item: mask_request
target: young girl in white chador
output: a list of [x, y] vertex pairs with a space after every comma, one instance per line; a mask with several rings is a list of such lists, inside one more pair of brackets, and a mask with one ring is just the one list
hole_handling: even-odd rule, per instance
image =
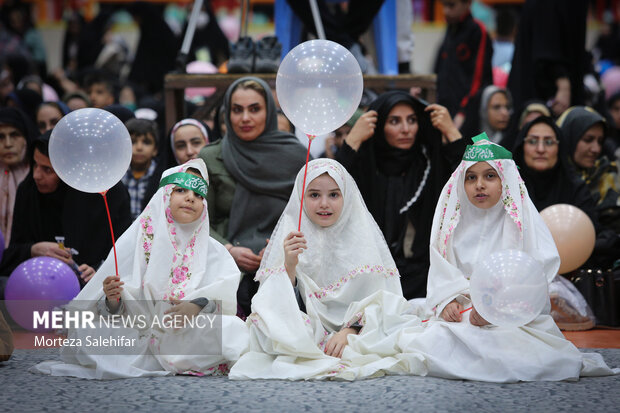
[[576, 380], [581, 376], [615, 374], [606, 365], [599, 354], [582, 353], [564, 337], [549, 314], [549, 306], [531, 322], [521, 327], [504, 327], [491, 325], [473, 308], [468, 312], [460, 313], [472, 306], [470, 298], [470, 277], [476, 265], [492, 253], [508, 249], [516, 249], [526, 253], [542, 265], [548, 283], [557, 275], [560, 261], [552, 236], [530, 199], [510, 152], [486, 139], [486, 133], [474, 138], [475, 144], [468, 146], [462, 161], [444, 187], [434, 215], [430, 249], [430, 263], [426, 303], [428, 321], [423, 334], [403, 335], [400, 344], [402, 352], [423, 357], [428, 375], [448, 378], [500, 382], [550, 380]]
[[412, 326], [421, 330], [419, 317], [401, 315], [409, 306], [402, 296], [398, 272], [380, 230], [367, 209], [353, 179], [338, 162], [326, 158], [309, 162], [300, 233], [296, 231], [300, 212], [304, 169], [299, 172], [291, 197], [272, 235], [257, 275], [261, 285], [252, 302], [252, 312], [247, 322], [250, 326], [250, 352], [241, 357], [230, 373], [231, 379], [317, 379], [331, 377], [350, 380], [381, 375], [387, 372], [403, 372], [396, 354], [398, 336], [403, 327]]
[[[133, 328], [99, 326], [95, 329], [69, 329], [68, 338], [80, 339], [86, 345], [86, 335], [122, 337], [133, 340], [128, 347], [110, 349], [66, 346], [61, 349], [62, 362], [45, 362], [34, 367], [32, 371], [56, 375], [102, 379], [179, 374], [205, 375], [226, 372], [231, 364], [247, 349], [248, 339], [247, 327], [236, 316], [236, 291], [241, 275], [233, 259], [223, 246], [209, 236], [209, 221], [205, 196], [208, 189], [208, 176], [204, 161], [197, 159], [165, 171], [158, 190], [142, 213], [117, 242], [119, 277], [110, 275], [116, 273], [112, 251], [94, 277], [67, 308], [93, 311], [97, 315], [148, 316], [147, 322], [135, 324]], [[180, 316], [180, 322], [173, 321], [172, 316]], [[215, 320], [213, 325], [206, 320]]]

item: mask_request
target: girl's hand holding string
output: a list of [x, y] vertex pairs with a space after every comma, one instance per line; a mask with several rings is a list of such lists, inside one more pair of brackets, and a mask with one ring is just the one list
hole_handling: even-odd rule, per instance
[[103, 290], [106, 297], [108, 309], [114, 314], [120, 305], [119, 301], [121, 297], [121, 293], [123, 290], [122, 286], [125, 283], [121, 281], [119, 276], [109, 276], [104, 279], [103, 284]]
[[471, 311], [469, 317], [470, 324], [474, 325], [475, 326], [483, 326], [491, 324], [481, 316], [472, 305]]
[[463, 306], [455, 300], [453, 300], [445, 307], [441, 313], [440, 317], [449, 322], [458, 322], [462, 321], [462, 316], [461, 312], [463, 311]]
[[329, 340], [326, 345], [324, 351], [326, 355], [341, 358], [344, 349], [348, 343], [347, 336], [350, 334], [358, 334], [357, 330], [353, 328], [347, 327], [334, 334]]
[[296, 272], [295, 270], [298, 263], [299, 254], [301, 254], [307, 248], [307, 244], [302, 232], [295, 231], [288, 234], [284, 241], [284, 253], [285, 257], [284, 264], [285, 268], [293, 286], [296, 285]]

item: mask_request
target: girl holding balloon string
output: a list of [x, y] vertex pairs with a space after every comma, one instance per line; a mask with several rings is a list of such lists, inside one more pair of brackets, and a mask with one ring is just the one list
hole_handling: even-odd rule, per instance
[[[396, 356], [398, 338], [403, 328], [422, 329], [419, 318], [406, 313], [409, 306], [402, 294], [398, 271], [377, 225], [367, 209], [354, 180], [338, 162], [328, 159], [320, 159], [309, 162], [303, 208], [301, 201], [304, 172], [303, 167], [297, 176], [292, 195], [271, 237], [256, 277], [262, 284], [252, 301], [252, 311], [247, 322], [250, 327], [250, 349], [231, 370], [230, 379], [318, 379], [332, 377], [349, 380], [379, 376], [388, 372], [405, 374], [405, 370]], [[302, 207], [301, 232], [297, 232], [300, 209]], [[423, 371], [418, 363], [415, 371]]]
[[244, 274], [238, 291], [238, 302], [245, 316], [250, 313], [250, 302], [259, 285], [252, 280], [259, 267], [266, 243], [282, 212], [291, 193], [295, 173], [305, 162], [306, 150], [293, 134], [279, 131], [275, 101], [267, 83], [256, 77], [243, 77], [232, 83], [226, 91], [223, 104], [226, 132], [223, 138], [203, 148], [199, 155], [206, 163], [212, 183], [208, 196], [209, 212], [211, 223], [211, 235], [226, 247]]
[[[88, 329], [69, 329], [68, 338], [84, 338], [88, 335], [135, 338], [131, 346], [114, 349], [65, 347], [60, 351], [64, 363], [46, 362], [33, 367], [34, 371], [55, 375], [103, 379], [180, 374], [204, 375], [225, 372], [230, 364], [240, 357], [247, 347], [247, 327], [236, 316], [236, 294], [240, 273], [233, 260], [222, 245], [209, 236], [209, 220], [206, 201], [208, 177], [203, 160], [192, 160], [184, 164], [165, 171], [160, 182], [160, 187], [139, 217], [117, 242], [119, 276], [114, 276], [115, 260], [112, 252], [94, 277], [68, 307], [92, 311], [101, 315], [146, 316], [148, 322], [130, 327], [107, 328], [101, 324], [95, 332]], [[167, 316], [202, 316], [203, 323], [196, 328], [183, 327], [178, 330], [163, 323]], [[221, 319], [221, 335], [203, 322], [207, 314]]]
[[[549, 305], [529, 323], [520, 327], [492, 325], [479, 314], [470, 299], [470, 276], [484, 258], [495, 252], [509, 249], [522, 251], [541, 264], [546, 281], [550, 282], [556, 275], [560, 262], [553, 238], [529, 197], [528, 192], [509, 151], [489, 141], [484, 133], [473, 139], [475, 143], [467, 147], [462, 161], [444, 187], [434, 215], [431, 239], [431, 258], [426, 305], [430, 315], [423, 334], [402, 336], [401, 349], [405, 353], [422, 355], [429, 375], [449, 378], [499, 382], [553, 380], [577, 380], [580, 376], [617, 374], [620, 370], [610, 370], [598, 353], [582, 353], [571, 343], [565, 339], [549, 314]], [[493, 263], [499, 272], [503, 263]], [[470, 312], [462, 314], [471, 306]]]

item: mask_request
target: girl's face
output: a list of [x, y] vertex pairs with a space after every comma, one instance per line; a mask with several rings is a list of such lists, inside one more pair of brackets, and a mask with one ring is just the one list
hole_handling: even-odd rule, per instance
[[42, 105], [37, 112], [37, 124], [39, 132], [42, 134], [47, 131], [53, 129], [54, 127], [63, 116], [63, 114], [55, 107], [51, 105]]
[[247, 142], [255, 140], [264, 132], [267, 118], [266, 102], [262, 95], [255, 90], [238, 88], [231, 96], [230, 123], [235, 134], [242, 140]]
[[[181, 187], [175, 186], [173, 189], [170, 199], [170, 208], [173, 219], [178, 223], [185, 224], [193, 222], [200, 218], [204, 209], [203, 197], [193, 191]], [[203, 178], [200, 174], [188, 169], [187, 173]]]
[[549, 125], [542, 123], [538, 123], [531, 127], [524, 141], [523, 150], [524, 160], [527, 166], [532, 169], [540, 172], [552, 169], [556, 164], [558, 160], [559, 143], [554, 131]]
[[412, 107], [404, 103], [399, 103], [392, 108], [388, 114], [384, 128], [384, 133], [387, 143], [391, 146], [399, 149], [408, 150], [414, 145], [417, 132], [419, 127], [416, 114]]
[[334, 224], [338, 219], [342, 211], [344, 201], [342, 193], [335, 180], [326, 173], [324, 173], [309, 183], [306, 192], [304, 199], [306, 213], [312, 222], [321, 227], [328, 227]]
[[13, 167], [23, 162], [26, 152], [27, 141], [21, 131], [13, 126], [7, 125], [0, 125], [0, 160], [9, 167]]
[[184, 125], [179, 127], [174, 134], [174, 151], [179, 164], [183, 164], [191, 159], [196, 159], [200, 151], [206, 144], [206, 140], [199, 128], [193, 125]]
[[575, 164], [582, 168], [592, 168], [599, 157], [602, 151], [603, 142], [605, 137], [604, 134], [604, 127], [599, 122], [587, 130], [578, 142], [573, 157]]
[[488, 122], [490, 127], [494, 130], [503, 130], [507, 128], [510, 117], [510, 109], [508, 99], [504, 93], [499, 92], [494, 94], [493, 94], [489, 101], [487, 109]]
[[496, 205], [500, 199], [502, 194], [502, 184], [498, 174], [495, 169], [486, 162], [478, 162], [467, 169], [465, 176], [464, 187], [468, 198], [471, 203], [477, 207], [483, 209], [487, 209]]

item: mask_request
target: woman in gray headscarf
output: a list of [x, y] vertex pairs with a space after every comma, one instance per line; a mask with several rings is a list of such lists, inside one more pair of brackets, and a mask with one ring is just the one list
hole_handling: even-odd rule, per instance
[[251, 299], [259, 285], [253, 281], [253, 275], [258, 268], [268, 239], [285, 207], [293, 187], [296, 174], [305, 161], [306, 150], [293, 134], [278, 131], [275, 101], [268, 85], [259, 78], [245, 77], [233, 82], [225, 94], [224, 105], [226, 133], [223, 138], [203, 148], [199, 155], [206, 163], [211, 181], [207, 197], [212, 236], [226, 246], [244, 275], [238, 290], [238, 302], [245, 315], [249, 314]]
[[485, 88], [482, 94], [479, 116], [480, 116], [480, 130], [486, 133], [490, 140], [495, 143], [501, 144], [506, 137], [506, 132], [509, 125], [510, 119], [512, 112], [512, 98], [508, 90], [492, 85]]

